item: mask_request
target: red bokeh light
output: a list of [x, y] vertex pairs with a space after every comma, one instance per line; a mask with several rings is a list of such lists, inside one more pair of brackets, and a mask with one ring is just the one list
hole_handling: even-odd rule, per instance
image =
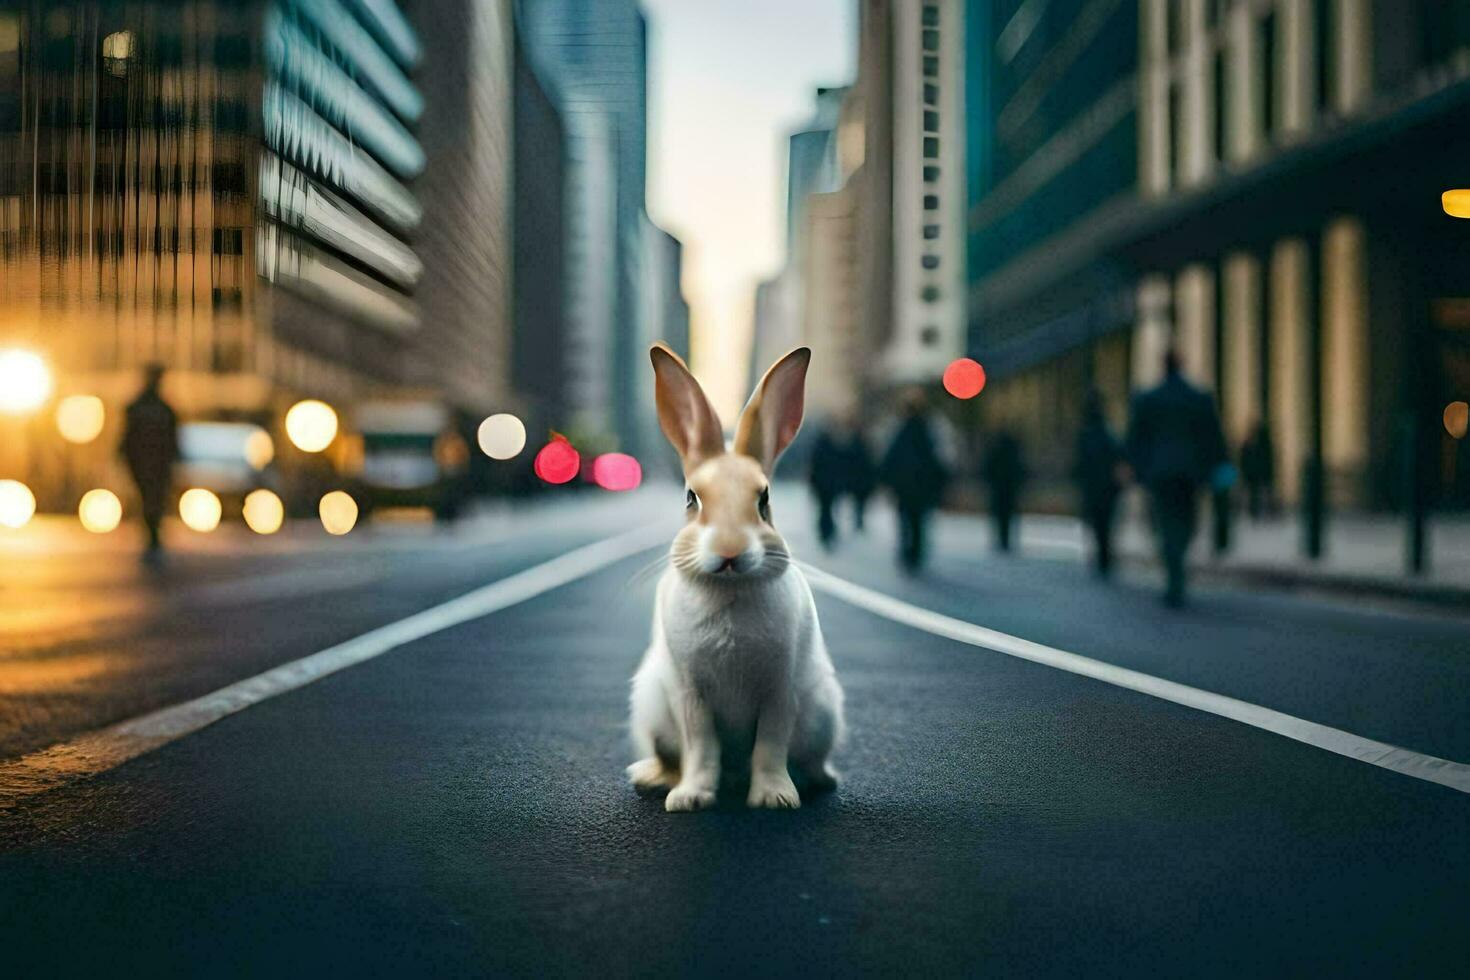
[[943, 386], [950, 395], [963, 400], [975, 397], [982, 391], [986, 383], [986, 375], [983, 367], [971, 358], [960, 358], [949, 364], [943, 375]]
[[601, 488], [611, 491], [628, 491], [637, 488], [641, 482], [641, 466], [634, 457], [620, 453], [608, 453], [598, 456], [593, 463], [593, 481]]
[[564, 437], [557, 435], [538, 452], [534, 461], [534, 471], [539, 478], [551, 484], [564, 484], [575, 478], [579, 472], [581, 463], [580, 455]]

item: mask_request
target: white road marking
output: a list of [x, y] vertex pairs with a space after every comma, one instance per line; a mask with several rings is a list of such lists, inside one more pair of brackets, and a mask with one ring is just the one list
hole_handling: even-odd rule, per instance
[[669, 540], [669, 527], [652, 524], [590, 544], [343, 643], [274, 668], [195, 699], [116, 724], [0, 764], [0, 812], [11, 807], [19, 799], [52, 790], [80, 778], [103, 773], [245, 709], [391, 651], [406, 644], [518, 604], [585, 577]]
[[1228, 697], [1040, 644], [925, 609], [851, 582], [811, 566], [802, 565], [814, 589], [889, 620], [925, 632], [1089, 678], [1226, 718], [1353, 759], [1470, 794], [1470, 765], [1427, 755]]

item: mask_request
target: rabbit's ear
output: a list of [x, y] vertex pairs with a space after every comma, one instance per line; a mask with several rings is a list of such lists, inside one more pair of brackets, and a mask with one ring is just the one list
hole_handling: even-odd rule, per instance
[[649, 349], [655, 375], [657, 412], [662, 431], [679, 454], [686, 475], [703, 462], [725, 452], [723, 429], [717, 414], [697, 381], [679, 356], [661, 342]]
[[804, 407], [804, 383], [811, 355], [810, 348], [802, 347], [787, 354], [769, 369], [752, 394], [740, 417], [734, 443], [734, 451], [756, 458], [768, 475], [772, 473], [776, 461], [795, 437], [801, 425]]

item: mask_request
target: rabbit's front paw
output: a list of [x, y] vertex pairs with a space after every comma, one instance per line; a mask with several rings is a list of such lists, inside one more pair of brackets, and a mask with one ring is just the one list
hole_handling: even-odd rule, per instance
[[666, 812], [686, 812], [709, 808], [714, 806], [716, 795], [713, 789], [682, 783], [669, 792], [665, 802]]
[[800, 798], [794, 783], [785, 771], [772, 774], [753, 774], [747, 804], [750, 808], [763, 808], [792, 809], [801, 807]]

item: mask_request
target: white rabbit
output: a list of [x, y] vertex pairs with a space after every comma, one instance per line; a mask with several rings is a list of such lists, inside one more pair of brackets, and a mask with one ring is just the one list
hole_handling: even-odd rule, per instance
[[697, 810], [714, 804], [724, 766], [727, 776], [749, 774], [749, 807], [796, 808], [801, 802], [793, 775], [809, 789], [833, 789], [837, 779], [826, 760], [843, 733], [843, 694], [824, 643], [811, 590], [770, 519], [769, 480], [776, 461], [800, 429], [810, 349], [800, 348], [783, 357], [765, 374], [742, 413], [732, 449], [727, 451], [719, 418], [685, 363], [664, 345], [651, 348], [660, 426], [681, 457], [686, 483], [686, 526], [678, 532], [670, 549], [670, 566], [658, 583], [651, 643], [631, 684], [631, 732], [640, 759], [627, 769], [633, 784], [643, 791], [667, 786], [667, 811]]

